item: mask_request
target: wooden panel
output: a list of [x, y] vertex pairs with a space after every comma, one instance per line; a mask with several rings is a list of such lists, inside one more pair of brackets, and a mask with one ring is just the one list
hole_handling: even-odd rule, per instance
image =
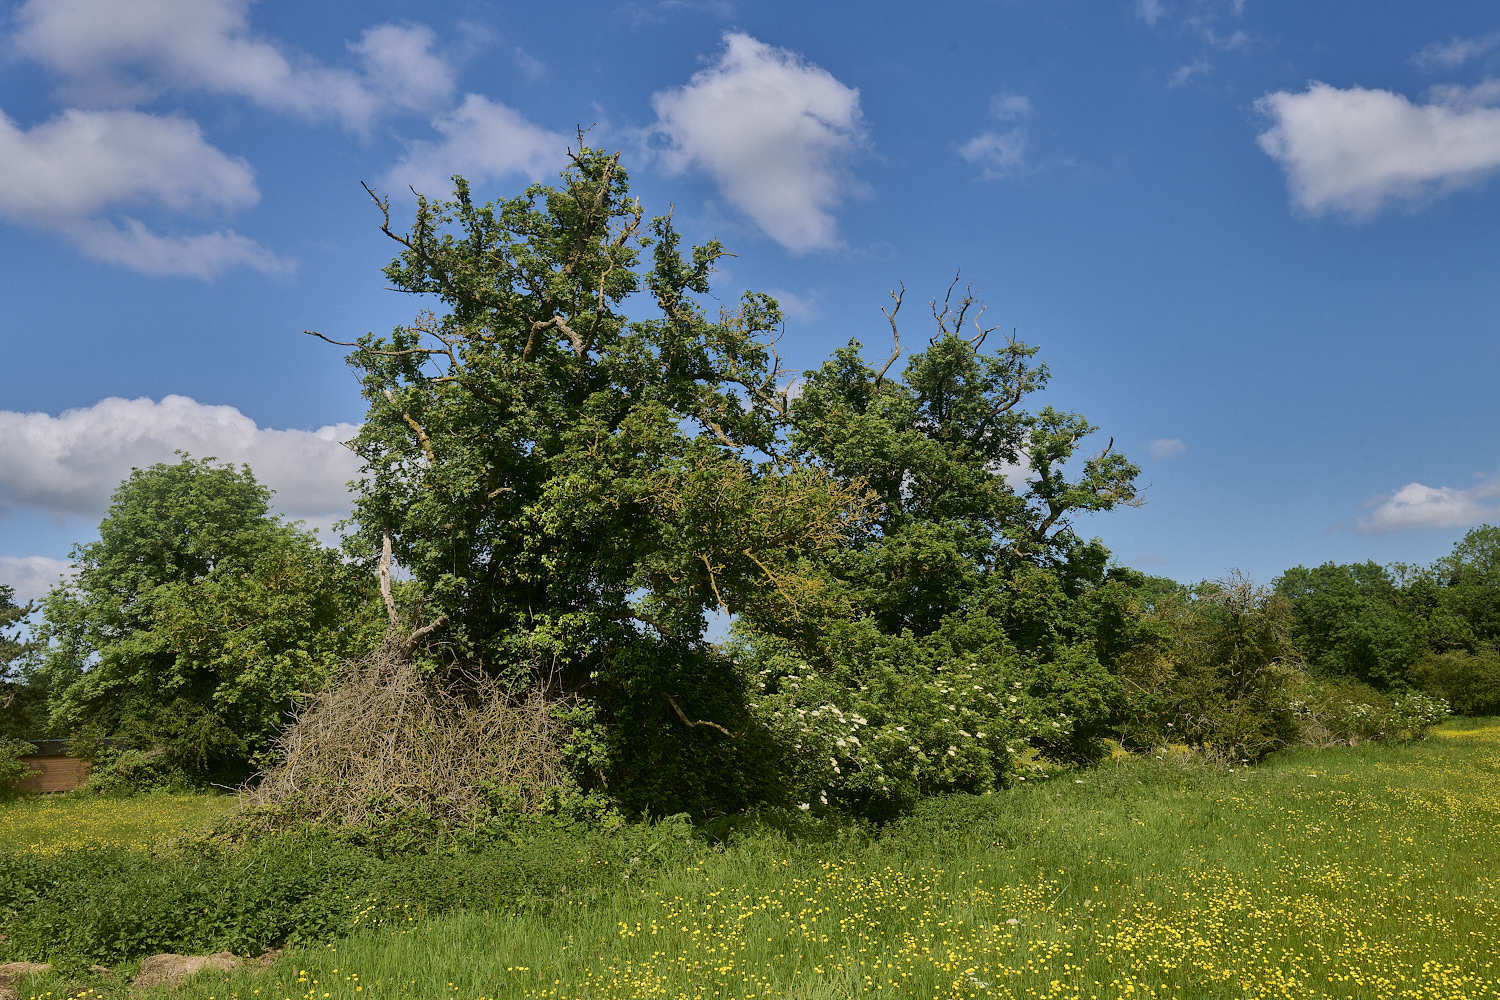
[[27, 756], [20, 759], [36, 772], [16, 785], [21, 792], [54, 792], [71, 790], [84, 784], [90, 774], [91, 766], [90, 762], [74, 757], [56, 756]]

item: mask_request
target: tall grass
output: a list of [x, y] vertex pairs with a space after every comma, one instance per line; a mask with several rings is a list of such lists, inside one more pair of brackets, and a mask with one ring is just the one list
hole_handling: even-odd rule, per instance
[[287, 953], [268, 972], [201, 976], [178, 996], [362, 1000], [367, 997], [822, 998], [868, 996], [1063, 998], [1500, 998], [1500, 866], [1492, 847], [1500, 816], [1500, 725], [1451, 727], [1424, 744], [1293, 753], [1253, 769], [1220, 770], [1177, 759], [1149, 760], [1057, 777], [992, 797], [937, 800], [879, 836], [792, 837], [770, 828], [738, 830], [722, 847], [636, 887], [624, 872], [611, 896], [594, 904], [507, 913], [467, 911], [432, 918], [371, 904], [361, 929], [337, 944]]

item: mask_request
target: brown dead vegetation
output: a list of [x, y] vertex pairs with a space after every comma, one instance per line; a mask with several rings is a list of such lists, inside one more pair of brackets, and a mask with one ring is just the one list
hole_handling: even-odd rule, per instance
[[531, 813], [560, 782], [559, 726], [545, 697], [535, 689], [517, 698], [493, 677], [456, 672], [443, 676], [427, 674], [412, 661], [413, 642], [393, 628], [387, 640], [368, 657], [347, 665], [322, 692], [309, 700], [276, 743], [280, 762], [263, 773], [257, 786], [246, 793], [246, 805], [263, 813], [333, 825], [367, 826], [397, 815], [421, 812], [447, 828], [484, 819], [500, 807]]

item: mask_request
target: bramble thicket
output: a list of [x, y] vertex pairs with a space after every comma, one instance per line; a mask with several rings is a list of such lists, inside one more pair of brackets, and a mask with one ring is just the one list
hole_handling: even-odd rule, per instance
[[[271, 514], [269, 493], [248, 470], [193, 457], [136, 471], [117, 489], [97, 541], [74, 549], [75, 575], [42, 600], [30, 638], [6, 633], [0, 645], [0, 761], [20, 756], [22, 738], [65, 737], [96, 763], [91, 788], [122, 791], [261, 780], [234, 833], [322, 823], [400, 839], [516, 824], [531, 816], [592, 825], [683, 814], [700, 823], [759, 809], [809, 810], [892, 822], [932, 795], [997, 791], [1035, 765], [1087, 767], [1111, 753], [1185, 745], [1221, 761], [1249, 762], [1296, 743], [1355, 743], [1420, 735], [1447, 714], [1500, 712], [1500, 527], [1480, 526], [1433, 566], [1297, 566], [1264, 588], [1237, 576], [1188, 586], [1114, 565], [1103, 542], [1077, 533], [1080, 516], [1139, 503], [1136, 467], [1085, 417], [1035, 403], [1052, 376], [1035, 347], [984, 326], [985, 309], [955, 280], [916, 322], [904, 287], [895, 289], [872, 336], [891, 350], [851, 342], [810, 372], [789, 372], [777, 348], [784, 320], [773, 297], [747, 291], [732, 308], [708, 305], [719, 243], [686, 248], [669, 215], [650, 218], [632, 195], [619, 157], [580, 145], [558, 185], [481, 205], [459, 177], [452, 200], [419, 199], [410, 229], [393, 228], [388, 202], [377, 199], [382, 231], [397, 245], [386, 281], [435, 305], [388, 335], [342, 342], [369, 409], [350, 446], [364, 463], [341, 553]], [[1, 591], [0, 624], [14, 626], [30, 612]], [[709, 641], [714, 616], [733, 620], [728, 640]]]

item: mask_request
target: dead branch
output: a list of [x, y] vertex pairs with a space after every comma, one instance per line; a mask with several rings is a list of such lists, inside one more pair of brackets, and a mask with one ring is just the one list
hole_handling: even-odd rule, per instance
[[[370, 186], [362, 180], [361, 185], [374, 203], [382, 212], [382, 223], [379, 229], [389, 237], [410, 249], [412, 245], [411, 241], [405, 237], [395, 234], [390, 228], [390, 207], [389, 197], [383, 200], [379, 198]], [[412, 194], [416, 195], [414, 189]]]
[[702, 720], [690, 720], [670, 694], [663, 694], [682, 722], [690, 727], [707, 726], [715, 729], [732, 739], [736, 739], [748, 729], [748, 723], [739, 734], [733, 733], [721, 725], [712, 721]]
[[896, 304], [888, 312], [883, 306], [881, 311], [887, 318], [893, 331], [894, 352], [876, 376], [874, 382], [874, 387], [878, 388], [886, 373], [902, 352], [899, 342], [899, 332], [896, 320], [896, 316], [901, 307], [905, 292], [904, 283], [900, 283], [900, 293], [890, 289], [890, 294]]
[[399, 618], [392, 593], [391, 574], [392, 552], [392, 541], [388, 533], [382, 533], [382, 551], [377, 573], [381, 595], [387, 611], [391, 630], [399, 626]]
[[[402, 415], [407, 425], [413, 429], [426, 456], [430, 466], [435, 467], [437, 463], [431, 441], [418, 421], [413, 418], [408, 411], [402, 409]], [[392, 405], [397, 405], [394, 393], [389, 389], [385, 389], [385, 396]]]
[[448, 620], [447, 614], [442, 614], [434, 621], [417, 629], [408, 637], [404, 641], [401, 648], [401, 654], [403, 658], [410, 657], [422, 640], [444, 625]]

